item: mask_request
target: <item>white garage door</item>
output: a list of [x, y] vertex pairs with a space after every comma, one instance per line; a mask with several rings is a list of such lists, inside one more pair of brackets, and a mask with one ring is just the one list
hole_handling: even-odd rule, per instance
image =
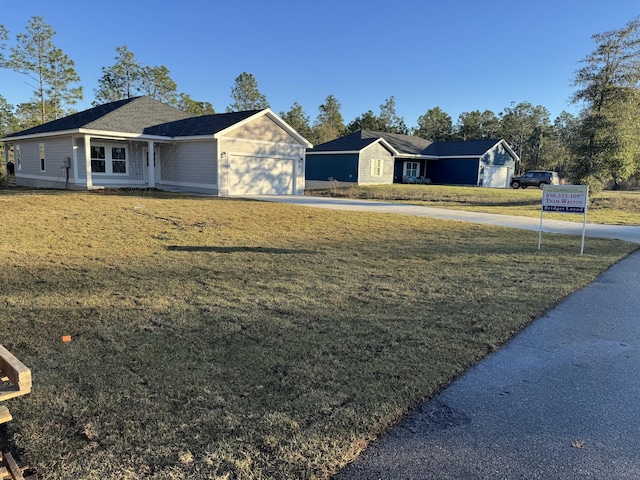
[[232, 155], [230, 160], [229, 173], [229, 194], [293, 194], [294, 180], [294, 160], [285, 158], [267, 157], [256, 157], [237, 155]]
[[508, 188], [510, 180], [512, 176], [512, 168], [507, 166], [487, 166], [484, 171], [483, 180], [483, 187], [504, 188]]

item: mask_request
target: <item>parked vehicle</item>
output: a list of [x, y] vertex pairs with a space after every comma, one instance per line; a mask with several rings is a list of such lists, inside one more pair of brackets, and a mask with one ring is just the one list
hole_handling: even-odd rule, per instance
[[542, 189], [544, 184], [551, 184], [555, 185], [559, 184], [559, 178], [557, 172], [549, 171], [536, 170], [527, 172], [523, 175], [518, 177], [513, 177], [511, 180], [511, 186], [515, 189], [522, 187], [523, 189], [529, 186], [534, 186]]

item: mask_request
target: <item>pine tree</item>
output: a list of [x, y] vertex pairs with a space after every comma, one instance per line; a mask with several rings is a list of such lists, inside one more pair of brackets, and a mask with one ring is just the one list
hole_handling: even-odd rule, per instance
[[639, 160], [640, 152], [640, 91], [638, 87], [640, 80], [640, 21], [635, 19], [622, 28], [591, 36], [597, 45], [596, 49], [583, 60], [584, 66], [577, 71], [574, 83], [580, 89], [574, 94], [573, 101], [583, 105], [579, 125], [577, 129], [579, 141], [574, 144], [573, 180], [577, 182], [588, 182], [595, 189], [601, 188], [606, 180], [613, 179], [615, 185], [640, 170]]
[[34, 16], [28, 22], [26, 33], [17, 34], [17, 45], [11, 49], [11, 54], [7, 66], [17, 72], [25, 75], [35, 82], [34, 93], [40, 104], [40, 120], [43, 124], [47, 119], [47, 103], [55, 104], [54, 113], [61, 111], [64, 104], [73, 104], [82, 99], [82, 87], [73, 88], [69, 85], [80, 80], [69, 57], [53, 44], [52, 39], [56, 32], [49, 25], [45, 23], [42, 17]]
[[253, 75], [243, 71], [235, 80], [231, 95], [233, 102], [227, 108], [227, 112], [253, 110], [269, 108], [269, 104], [266, 99], [265, 95], [261, 94], [259, 90], [257, 81]]

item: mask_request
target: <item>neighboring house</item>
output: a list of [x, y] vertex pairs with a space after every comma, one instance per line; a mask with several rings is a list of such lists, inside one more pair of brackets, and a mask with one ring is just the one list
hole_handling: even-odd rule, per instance
[[397, 180], [394, 173], [396, 162], [400, 159], [412, 160], [421, 155], [421, 151], [429, 145], [430, 141], [414, 136], [383, 133], [366, 130], [362, 130], [316, 146], [312, 149], [307, 150], [307, 159], [306, 182], [307, 188], [321, 188], [333, 185], [349, 185], [390, 184]]
[[449, 142], [435, 142], [428, 146], [423, 153], [426, 159], [426, 174], [434, 184], [474, 185], [498, 188], [508, 188], [513, 174], [518, 157], [505, 140], [480, 140]]
[[306, 188], [322, 188], [331, 185], [355, 185], [405, 183], [425, 183], [471, 185], [508, 188], [518, 157], [504, 140], [484, 140], [460, 142], [431, 142], [420, 137], [363, 130], [317, 146], [307, 151]]
[[13, 147], [16, 181], [18, 185], [42, 188], [62, 188], [88, 190], [98, 188], [156, 188], [164, 190], [204, 193], [222, 196], [238, 194], [304, 194], [304, 177], [306, 149], [312, 145], [270, 109], [199, 116], [195, 117], [147, 97], [137, 97], [106, 104], [0, 138], [10, 148], [5, 148], [5, 165], [9, 158], [8, 150]]

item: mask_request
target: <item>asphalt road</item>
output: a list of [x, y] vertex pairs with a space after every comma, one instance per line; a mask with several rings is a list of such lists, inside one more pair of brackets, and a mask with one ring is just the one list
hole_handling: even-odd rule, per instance
[[[589, 286], [571, 296], [532, 324], [498, 351], [481, 362], [433, 399], [423, 405], [336, 476], [336, 480], [415, 479], [586, 479], [611, 480], [640, 479], [640, 252], [636, 252], [601, 275]], [[252, 198], [325, 208], [415, 215], [535, 230], [540, 228], [539, 219], [463, 212], [378, 202], [312, 197], [256, 197]], [[640, 227], [587, 225], [587, 236], [614, 238], [640, 243]], [[571, 222], [544, 221], [542, 230], [555, 233], [582, 234], [582, 225]]]
[[590, 479], [607, 480], [640, 479], [640, 252], [636, 252], [601, 275], [593, 284], [571, 296], [515, 337], [504, 347], [477, 365], [433, 399], [420, 407], [387, 435], [374, 444], [337, 476], [337, 480], [407, 479]]

